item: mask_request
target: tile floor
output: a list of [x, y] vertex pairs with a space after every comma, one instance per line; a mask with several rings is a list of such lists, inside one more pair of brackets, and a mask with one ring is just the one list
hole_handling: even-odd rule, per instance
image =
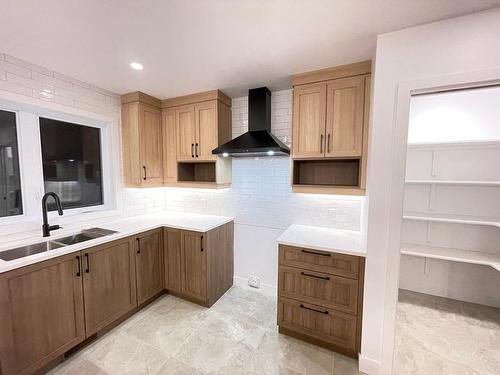
[[500, 309], [401, 290], [400, 291], [397, 313], [396, 343], [394, 375], [500, 375]]
[[207, 309], [168, 295], [162, 297], [89, 346], [83, 349], [51, 371], [50, 374], [93, 375], [118, 374], [173, 374], [177, 375], [190, 374], [256, 374], [358, 375], [357, 362], [352, 359], [277, 333], [276, 324], [276, 299], [257, 292], [238, 287], [234, 287], [211, 308]]

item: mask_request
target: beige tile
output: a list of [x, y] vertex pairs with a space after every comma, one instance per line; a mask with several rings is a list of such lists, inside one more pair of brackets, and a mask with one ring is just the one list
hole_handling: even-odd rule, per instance
[[188, 365], [178, 361], [172, 358], [168, 358], [164, 364], [155, 375], [195, 375], [202, 374], [198, 370]]

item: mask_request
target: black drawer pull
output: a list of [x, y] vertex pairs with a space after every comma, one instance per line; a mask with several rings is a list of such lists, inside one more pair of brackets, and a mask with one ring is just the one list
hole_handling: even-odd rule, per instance
[[326, 276], [328, 277], [319, 276], [311, 274], [308, 274], [304, 272], [301, 272], [301, 275], [308, 276], [308, 277], [312, 277], [325, 280], [330, 280], [330, 277]]
[[77, 266], [77, 271], [76, 276], [79, 277], [81, 276], [81, 271], [80, 256], [78, 256], [80, 255], [76, 256]]
[[203, 238], [205, 237], [201, 236], [201, 252], [205, 251], [204, 250], [203, 245]]
[[313, 254], [315, 255], [326, 256], [330, 257], [332, 255], [329, 253], [319, 253], [311, 251], [306, 250], [302, 250], [303, 253]]
[[138, 238], [136, 238], [137, 244], [137, 254], [140, 254], [141, 252], [140, 239]]
[[84, 272], [89, 273], [90, 273], [90, 269], [89, 254], [87, 253], [85, 254], [86, 262], [86, 271]]
[[304, 306], [303, 304], [300, 304], [300, 308], [301, 308], [313, 311], [319, 313], [323, 314], [328, 315], [328, 311], [326, 310], [324, 311], [318, 310]]

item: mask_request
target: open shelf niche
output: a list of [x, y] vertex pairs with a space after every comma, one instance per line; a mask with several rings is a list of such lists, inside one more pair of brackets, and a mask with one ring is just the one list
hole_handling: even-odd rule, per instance
[[217, 161], [177, 162], [177, 182], [174, 186], [185, 187], [197, 187], [218, 189], [222, 188], [226, 188], [230, 186], [231, 178], [231, 160], [228, 158], [217, 158]]

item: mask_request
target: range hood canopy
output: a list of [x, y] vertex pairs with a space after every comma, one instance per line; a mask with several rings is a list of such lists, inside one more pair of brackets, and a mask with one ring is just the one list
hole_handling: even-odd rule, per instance
[[211, 154], [236, 157], [265, 156], [288, 156], [290, 152], [289, 148], [275, 136], [271, 132], [271, 93], [267, 86], [249, 90], [248, 101], [248, 125], [249, 131], [213, 150]]

